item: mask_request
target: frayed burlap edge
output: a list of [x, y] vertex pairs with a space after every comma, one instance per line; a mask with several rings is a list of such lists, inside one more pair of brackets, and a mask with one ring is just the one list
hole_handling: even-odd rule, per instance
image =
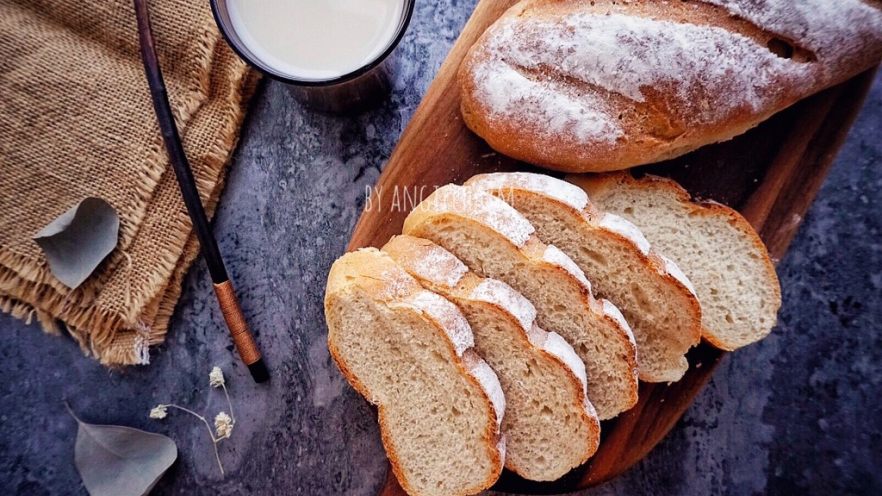
[[[199, 254], [199, 245], [195, 235], [188, 225], [188, 238], [182, 255], [164, 291], [160, 293], [155, 301], [148, 305], [150, 317], [138, 328], [120, 330], [114, 336], [113, 340], [104, 347], [96, 349], [98, 359], [105, 365], [128, 365], [149, 363], [148, 348], [162, 343], [183, 288], [183, 280], [188, 270]], [[215, 148], [219, 153], [212, 155], [221, 165], [225, 165], [234, 149], [239, 136], [238, 131], [245, 114], [245, 108], [256, 87], [260, 77], [256, 72], [250, 71], [243, 81], [240, 91], [242, 101], [241, 110], [235, 117], [235, 122], [230, 122], [224, 133], [230, 141], [219, 140], [229, 144], [225, 147]], [[205, 205], [206, 211], [213, 216], [226, 182], [226, 166]]]
[[[0, 252], [0, 289], [4, 300], [17, 302], [6, 306], [17, 308], [30, 302], [39, 302], [35, 311], [56, 316], [72, 328], [110, 330], [137, 324], [136, 318], [152, 297], [149, 291], [151, 285], [145, 288], [132, 288], [130, 294], [134, 295], [125, 314], [109, 311], [92, 304], [96, 296], [115, 271], [126, 270], [127, 260], [126, 246], [121, 246], [99, 268], [93, 278], [75, 290], [67, 288], [51, 274], [45, 261], [35, 266], [34, 260], [6, 251]], [[173, 111], [182, 131], [196, 113], [211, 97], [212, 66], [216, 59], [218, 44], [224, 44], [212, 19], [201, 28], [196, 51], [196, 62], [182, 85], [187, 90], [183, 96], [174, 98]], [[145, 158], [145, 176], [137, 191], [142, 204], [133, 214], [122, 223], [121, 229], [130, 231], [122, 236], [129, 244], [133, 241], [164, 173], [168, 171], [168, 159], [157, 127], [156, 137]], [[199, 185], [204, 192], [214, 185], [203, 180]], [[170, 262], [172, 267], [178, 262], [176, 258]], [[232, 78], [241, 77], [241, 74], [232, 74]], [[222, 67], [223, 71], [230, 71], [229, 67]], [[145, 96], [148, 90], [145, 79]], [[140, 293], [149, 297], [139, 297]]]
[[[162, 342], [182, 288], [183, 276], [198, 254], [198, 244], [188, 222], [173, 225], [177, 233], [174, 245], [182, 247], [182, 252], [165, 257], [162, 265], [147, 282], [143, 291], [132, 290], [141, 297], [130, 305], [126, 316], [90, 304], [97, 294], [95, 288], [83, 287], [71, 292], [52, 277], [35, 271], [13, 272], [6, 266], [20, 261], [0, 256], [0, 291], [7, 293], [0, 297], [0, 310], [29, 323], [36, 319], [47, 333], [58, 334], [62, 322], [86, 354], [95, 357], [104, 365], [128, 365], [149, 363], [148, 347]], [[221, 64], [219, 73], [230, 72], [228, 80], [240, 83], [231, 92], [224, 111], [226, 125], [203, 160], [203, 169], [219, 171], [214, 181], [196, 177], [200, 191], [210, 191], [206, 204], [208, 214], [212, 216], [225, 182], [226, 164], [235, 146], [247, 104], [260, 77], [230, 53], [226, 53], [227, 65]], [[211, 71], [207, 71], [198, 88], [205, 94], [201, 101], [187, 100], [176, 115], [181, 123], [190, 119], [210, 96]], [[118, 249], [106, 263], [108, 273], [114, 270], [125, 270], [126, 253]], [[162, 160], [166, 165], [166, 173], [170, 173], [162, 144], [160, 137], [148, 160]], [[229, 52], [229, 48], [218, 41], [205, 67], [217, 62], [218, 52]], [[22, 299], [37, 302], [37, 306], [27, 303]]]
[[[6, 291], [10, 278], [20, 290], [15, 296], [21, 298], [26, 294], [45, 300], [63, 301], [67, 305], [83, 302], [88, 304], [90, 298], [107, 278], [109, 273], [125, 263], [124, 251], [134, 238], [141, 222], [144, 218], [161, 179], [169, 164], [157, 127], [156, 136], [146, 155], [143, 179], [137, 186], [135, 199], [142, 205], [134, 210], [121, 222], [120, 246], [105, 263], [106, 270], [94, 277], [76, 290], [70, 290], [53, 276], [44, 260], [39, 268], [35, 267], [33, 259], [6, 251], [0, 252], [0, 290]], [[210, 97], [211, 70], [218, 43], [223, 43], [214, 22], [209, 20], [200, 28], [194, 65], [184, 79], [182, 86], [186, 89], [184, 94], [174, 99], [173, 110], [176, 120], [183, 129], [198, 110]], [[144, 84], [145, 97], [149, 96], [146, 78]], [[53, 305], [53, 311], [58, 311], [57, 305]]]

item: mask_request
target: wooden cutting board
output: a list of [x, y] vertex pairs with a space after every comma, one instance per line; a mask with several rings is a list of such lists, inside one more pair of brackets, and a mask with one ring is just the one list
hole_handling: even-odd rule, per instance
[[[742, 136], [725, 143], [709, 146], [677, 159], [636, 169], [636, 173], [646, 172], [674, 178], [695, 196], [713, 199], [738, 209], [756, 228], [777, 262], [785, 253], [860, 108], [874, 78], [875, 69], [803, 101]], [[456, 73], [463, 57], [482, 32], [516, 1], [512, 0], [481, 0], [408, 125], [376, 185], [353, 234], [348, 249], [384, 245], [391, 236], [399, 234], [407, 213], [436, 187], [452, 182], [460, 183], [479, 172], [537, 169], [496, 153], [465, 127], [460, 116]], [[494, 489], [511, 492], [541, 494], [566, 492], [598, 484], [618, 475], [641, 459], [670, 431], [711, 376], [724, 353], [703, 343], [689, 353], [690, 369], [682, 380], [671, 385], [641, 383], [637, 407], [602, 425], [602, 442], [597, 454], [586, 464], [554, 483], [529, 482], [505, 472]], [[381, 495], [404, 495], [390, 471]]]

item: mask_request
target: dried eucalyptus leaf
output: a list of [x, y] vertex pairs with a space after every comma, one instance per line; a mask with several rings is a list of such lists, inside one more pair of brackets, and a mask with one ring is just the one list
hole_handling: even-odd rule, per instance
[[101, 262], [115, 247], [118, 241], [119, 223], [118, 215], [114, 208], [103, 199], [91, 197], [85, 199], [55, 219], [34, 236], [35, 242], [41, 247], [47, 258], [51, 272], [64, 284], [73, 290], [90, 276]]
[[75, 447], [75, 464], [85, 486], [91, 496], [142, 496], [148, 493], [177, 458], [177, 446], [171, 439], [162, 435], [122, 426], [87, 424], [71, 413], [78, 423], [78, 430]]

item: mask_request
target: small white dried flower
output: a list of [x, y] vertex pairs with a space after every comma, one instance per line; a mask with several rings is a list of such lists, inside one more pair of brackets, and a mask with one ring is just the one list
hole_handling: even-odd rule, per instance
[[217, 388], [223, 386], [225, 382], [224, 376], [222, 371], [218, 366], [214, 366], [210, 372], [209, 377], [209, 382], [211, 387]]
[[168, 406], [163, 404], [159, 404], [150, 411], [149, 416], [152, 419], [164, 419], [167, 415], [167, 410]]
[[214, 423], [216, 430], [216, 437], [219, 439], [229, 438], [231, 434], [234, 424], [233, 419], [227, 414], [222, 411], [214, 418]]

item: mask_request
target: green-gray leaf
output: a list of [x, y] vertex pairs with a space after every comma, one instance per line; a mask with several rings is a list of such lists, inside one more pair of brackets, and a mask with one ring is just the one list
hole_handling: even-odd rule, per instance
[[173, 440], [162, 435], [122, 426], [89, 424], [81, 421], [71, 412], [78, 424], [78, 430], [75, 448], [75, 465], [90, 496], [145, 496], [177, 458], [177, 449]]
[[119, 223], [118, 214], [111, 205], [101, 198], [90, 197], [85, 199], [55, 219], [34, 236], [34, 240], [43, 250], [48, 260], [51, 272], [64, 284], [73, 290], [91, 275], [100, 263], [115, 247], [118, 239]]

